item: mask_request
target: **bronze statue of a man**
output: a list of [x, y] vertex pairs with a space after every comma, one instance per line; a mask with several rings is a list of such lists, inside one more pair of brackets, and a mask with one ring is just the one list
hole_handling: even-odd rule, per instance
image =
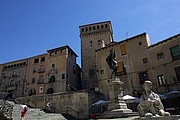
[[106, 61], [108, 64], [111, 70], [112, 68], [113, 70], [113, 71], [111, 75], [111, 79], [114, 73], [114, 77], [118, 76], [117, 75], [118, 65], [116, 59], [116, 57], [115, 50], [112, 50], [112, 51], [106, 59]]

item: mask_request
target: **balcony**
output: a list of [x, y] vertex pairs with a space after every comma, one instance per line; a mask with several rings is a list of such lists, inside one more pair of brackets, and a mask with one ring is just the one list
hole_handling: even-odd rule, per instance
[[56, 82], [55, 81], [55, 76], [51, 76], [49, 79], [48, 83]]
[[44, 83], [44, 79], [42, 78], [43, 79], [38, 79], [37, 82], [37, 84], [41, 84]]
[[39, 70], [38, 68], [38, 73], [42, 73], [45, 72], [45, 68], [40, 68]]

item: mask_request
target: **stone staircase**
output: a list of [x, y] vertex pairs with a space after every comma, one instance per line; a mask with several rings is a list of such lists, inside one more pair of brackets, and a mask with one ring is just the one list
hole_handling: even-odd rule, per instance
[[12, 118], [9, 118], [5, 116], [1, 111], [0, 114], [0, 120], [12, 120]]
[[[60, 114], [50, 113], [45, 113], [43, 110], [35, 108], [29, 108], [27, 113], [26, 114], [26, 120], [67, 120], [65, 117]], [[20, 106], [21, 106], [20, 104], [16, 104], [12, 102], [7, 101], [9, 102], [7, 103], [11, 103], [9, 104], [13, 105], [13, 109], [12, 116], [13, 120], [20, 120], [21, 113], [20, 112]]]

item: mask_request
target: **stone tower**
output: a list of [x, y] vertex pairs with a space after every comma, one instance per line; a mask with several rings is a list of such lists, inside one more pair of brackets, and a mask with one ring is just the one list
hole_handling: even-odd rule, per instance
[[106, 22], [102, 22], [91, 24], [80, 26], [79, 25], [80, 30], [81, 46], [81, 55], [82, 79], [82, 85], [83, 87], [88, 89], [89, 90], [94, 90], [92, 89], [98, 86], [96, 72], [96, 57], [95, 50], [99, 49], [106, 46], [112, 42], [113, 42], [113, 38], [112, 34], [113, 34], [111, 22], [109, 21], [104, 21]]

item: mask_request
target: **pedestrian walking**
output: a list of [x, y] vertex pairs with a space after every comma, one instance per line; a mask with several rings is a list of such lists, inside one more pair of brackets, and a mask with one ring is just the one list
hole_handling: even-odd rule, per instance
[[46, 113], [50, 112], [50, 105], [49, 101], [47, 101], [45, 109], [45, 112], [48, 112]]
[[28, 110], [27, 104], [26, 106], [24, 103], [21, 105], [20, 112], [21, 110], [21, 120], [25, 120], [26, 114]]

